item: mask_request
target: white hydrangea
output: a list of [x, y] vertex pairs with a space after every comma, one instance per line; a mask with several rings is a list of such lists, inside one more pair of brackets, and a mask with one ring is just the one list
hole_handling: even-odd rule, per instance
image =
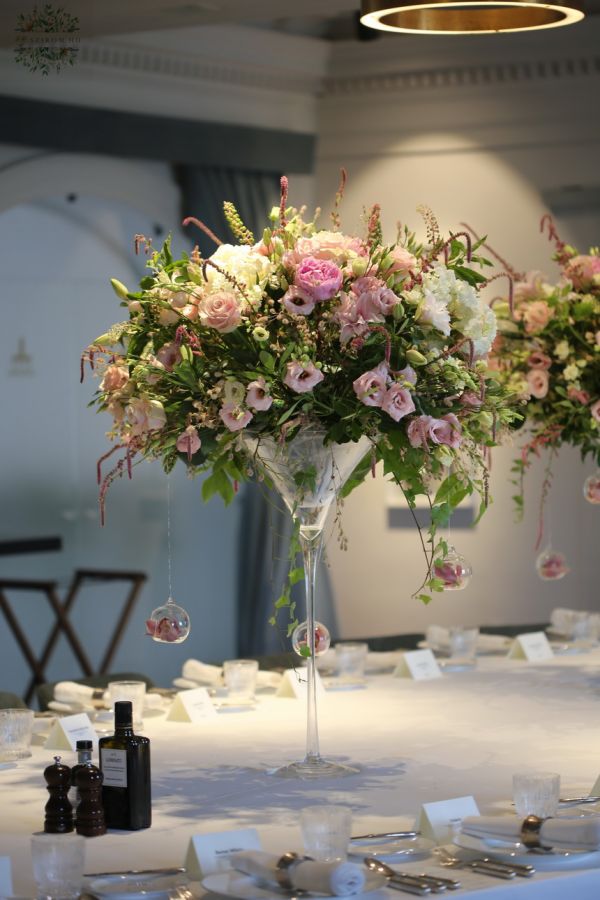
[[464, 335], [472, 340], [475, 355], [479, 357], [484, 356], [490, 351], [497, 332], [497, 320], [492, 308], [485, 306], [480, 306], [476, 314], [466, 320], [459, 322], [456, 326]]
[[[273, 270], [269, 258], [259, 253], [256, 249], [248, 245], [239, 245], [221, 244], [209, 259], [226, 273], [231, 276], [244, 288], [250, 302], [259, 302]], [[209, 265], [206, 268], [206, 277], [211, 292], [226, 290], [231, 291], [233, 287], [232, 282], [224, 275]]]

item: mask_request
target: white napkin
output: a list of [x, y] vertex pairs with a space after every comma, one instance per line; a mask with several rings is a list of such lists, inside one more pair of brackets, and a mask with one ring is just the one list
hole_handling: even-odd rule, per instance
[[[286, 873], [294, 889], [309, 891], [320, 894], [330, 894], [338, 896], [346, 896], [360, 893], [364, 890], [366, 879], [366, 869], [356, 864], [347, 862], [321, 862], [302, 860], [289, 868]], [[242, 851], [231, 855], [230, 860], [233, 868], [255, 878], [271, 887], [278, 887], [277, 874], [278, 855], [257, 851]]]
[[[209, 685], [215, 687], [222, 686], [222, 667], [206, 664], [194, 659], [190, 659], [185, 662], [182, 669], [183, 678], [178, 680], [189, 682], [188, 687], [196, 687], [200, 685]], [[278, 688], [281, 682], [282, 677], [280, 673], [273, 671], [259, 670], [257, 674], [256, 687], [261, 688]], [[183, 686], [174, 681], [175, 686]]]
[[[600, 849], [600, 818], [585, 817], [572, 819], [562, 818], [549, 818], [543, 822], [540, 832], [540, 843], [546, 846], [593, 851]], [[482, 817], [470, 816], [463, 819], [461, 825], [461, 832], [485, 840], [496, 840], [519, 843], [522, 821], [521, 817], [514, 816]]]
[[96, 690], [92, 687], [69, 681], [55, 683], [54, 692], [54, 700], [62, 704], [89, 706]]
[[[442, 626], [435, 625], [431, 625], [427, 627], [425, 638], [427, 642], [433, 649], [450, 650], [450, 629]], [[490, 652], [507, 650], [509, 641], [505, 635], [480, 634], [477, 639], [477, 649], [481, 651], [486, 651]]]

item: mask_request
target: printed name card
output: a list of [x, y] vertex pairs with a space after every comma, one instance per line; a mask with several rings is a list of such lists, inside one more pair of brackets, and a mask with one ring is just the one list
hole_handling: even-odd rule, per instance
[[424, 650], [410, 651], [403, 654], [401, 660], [393, 673], [395, 677], [407, 677], [417, 680], [429, 680], [441, 677], [443, 674], [434, 656], [432, 650]]
[[44, 745], [45, 749], [68, 750], [76, 751], [76, 741], [81, 740], [92, 740], [97, 746], [98, 737], [87, 714], [81, 713], [56, 719], [50, 730], [49, 734]]
[[508, 658], [517, 659], [524, 659], [528, 661], [536, 661], [549, 659], [554, 656], [553, 651], [544, 632], [534, 632], [517, 635], [508, 653]]
[[230, 868], [228, 858], [231, 854], [245, 850], [261, 850], [261, 841], [256, 829], [251, 828], [201, 835], [194, 835], [190, 840], [184, 864], [189, 877], [193, 880], [198, 880], [210, 874]]
[[589, 794], [590, 797], [596, 797], [600, 796], [600, 776], [598, 776]]
[[167, 719], [172, 721], [189, 722], [197, 722], [205, 719], [217, 717], [217, 712], [213, 704], [207, 689], [203, 687], [199, 688], [180, 691], [177, 693], [168, 712]]
[[[306, 700], [307, 696], [307, 674], [304, 668], [288, 669], [284, 671], [279, 687], [276, 692], [276, 696]], [[320, 674], [315, 669], [315, 683], [317, 696], [323, 696], [325, 692]]]
[[13, 892], [11, 870], [11, 861], [10, 857], [0, 857], [0, 898], [7, 898], [13, 896]]
[[454, 828], [466, 816], [480, 815], [476, 802], [472, 796], [467, 796], [423, 804], [417, 822], [417, 828], [425, 837], [435, 840], [438, 844], [448, 843], [453, 838]]

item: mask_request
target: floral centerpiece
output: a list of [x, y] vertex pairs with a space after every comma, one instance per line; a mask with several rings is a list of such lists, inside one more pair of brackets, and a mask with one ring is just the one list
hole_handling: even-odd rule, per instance
[[[579, 449], [583, 459], [590, 456], [600, 463], [600, 254], [595, 247], [586, 256], [561, 241], [550, 217], [545, 215], [541, 223], [556, 247], [553, 256], [560, 269], [559, 279], [551, 284], [537, 271], [524, 275], [511, 270], [513, 289], [509, 301], [494, 306], [499, 318], [499, 334], [495, 342], [491, 362], [507, 389], [517, 394], [526, 404], [526, 416], [530, 433], [514, 466], [518, 490], [515, 499], [519, 515], [523, 512], [523, 477], [528, 468], [546, 449], [548, 458], [542, 492], [537, 548], [543, 539], [543, 508], [552, 481], [552, 463], [560, 447], [568, 445]], [[585, 485], [586, 500], [600, 504], [600, 476], [590, 476]], [[553, 579], [565, 573], [553, 554], [546, 574]]]
[[[226, 218], [237, 243], [227, 245], [211, 233], [216, 251], [204, 260], [196, 249], [175, 259], [168, 239], [159, 251], [138, 235], [147, 255], [149, 272], [134, 291], [115, 281], [111, 282], [129, 316], [91, 344], [82, 357], [102, 376], [94, 404], [112, 415], [112, 448], [98, 464], [102, 506], [109, 484], [140, 459], [160, 459], [168, 473], [180, 458], [192, 474], [208, 473], [201, 487], [204, 500], [218, 493], [229, 504], [240, 482], [261, 475], [243, 440], [248, 433], [286, 444], [311, 423], [323, 428], [325, 444], [344, 444], [368, 437], [370, 445], [342, 491], [345, 495], [364, 480], [378, 461], [401, 487], [411, 509], [418, 494], [429, 494], [431, 479], [443, 479], [431, 501], [430, 534], [420, 534], [427, 563], [423, 585], [414, 592], [424, 601], [444, 586], [434, 567], [442, 565], [445, 546], [436, 531], [463, 498], [476, 490], [487, 500], [485, 449], [495, 444], [499, 430], [514, 418], [508, 392], [485, 362], [496, 333], [496, 315], [479, 301], [478, 289], [487, 279], [473, 267], [486, 264], [465, 233], [443, 238], [431, 213], [426, 210], [427, 242], [424, 246], [404, 227], [392, 242], [383, 241], [378, 204], [367, 214], [362, 237], [339, 231], [340, 186], [329, 230], [287, 204], [287, 179], [282, 179], [281, 204], [271, 212], [267, 226], [258, 239], [246, 228], [232, 204], [224, 203]], [[106, 475], [100, 471], [106, 457], [120, 450], [121, 458]], [[310, 469], [295, 479], [299, 487], [315, 476]], [[278, 605], [289, 605], [288, 587]], [[197, 219], [184, 222], [209, 230]]]

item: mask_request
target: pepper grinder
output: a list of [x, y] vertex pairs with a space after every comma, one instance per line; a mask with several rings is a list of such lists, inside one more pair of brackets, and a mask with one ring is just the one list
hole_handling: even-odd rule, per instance
[[106, 833], [106, 827], [101, 792], [102, 792], [103, 774], [98, 767], [89, 762], [79, 768], [75, 775], [75, 781], [79, 798], [79, 804], [77, 808], [76, 825], [76, 830], [78, 834], [88, 837], [100, 836]]
[[72, 832], [74, 828], [72, 805], [68, 798], [71, 779], [71, 768], [61, 763], [61, 756], [54, 756], [54, 763], [48, 766], [44, 771], [44, 777], [50, 797], [45, 806], [44, 832], [49, 833], [65, 833]]

